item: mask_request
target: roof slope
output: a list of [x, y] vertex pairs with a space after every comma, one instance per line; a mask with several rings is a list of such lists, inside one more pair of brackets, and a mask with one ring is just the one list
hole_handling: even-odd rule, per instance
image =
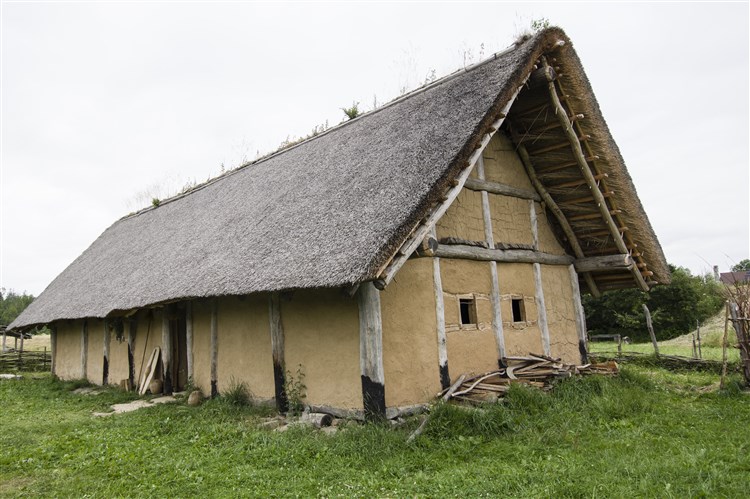
[[560, 29], [549, 29], [511, 50], [440, 80], [394, 102], [286, 150], [236, 170], [192, 192], [115, 222], [43, 291], [10, 327], [21, 327], [64, 319], [103, 317], [117, 310], [127, 310], [177, 299], [240, 294], [286, 289], [343, 286], [373, 279], [407, 237], [417, 221], [438, 198], [477, 145], [480, 138], [531, 70], [536, 59], [559, 39], [568, 40]]

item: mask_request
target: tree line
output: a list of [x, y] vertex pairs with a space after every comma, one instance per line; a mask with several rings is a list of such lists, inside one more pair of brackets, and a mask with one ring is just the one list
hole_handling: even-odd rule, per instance
[[19, 294], [13, 290], [7, 290], [4, 288], [0, 288], [0, 325], [8, 325], [33, 301], [35, 297], [25, 292]]

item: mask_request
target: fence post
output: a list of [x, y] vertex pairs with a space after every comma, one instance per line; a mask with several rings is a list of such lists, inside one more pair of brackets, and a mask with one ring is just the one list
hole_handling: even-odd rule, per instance
[[646, 322], [649, 333], [653, 344], [656, 357], [659, 358], [659, 350], [654, 331], [650, 312], [646, 304], [642, 305], [645, 314]]

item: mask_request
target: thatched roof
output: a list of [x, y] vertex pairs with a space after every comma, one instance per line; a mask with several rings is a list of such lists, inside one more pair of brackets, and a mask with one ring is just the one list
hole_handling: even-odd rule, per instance
[[[475, 148], [543, 54], [553, 53], [573, 83], [569, 89], [581, 111], [592, 116], [590, 121], [601, 166], [608, 171], [632, 233], [657, 279], [668, 280], [664, 257], [593, 96], [578, 59], [563, 31], [551, 28], [508, 51], [442, 79], [382, 107], [281, 152], [249, 164], [192, 191], [115, 222], [32, 303], [10, 327], [22, 327], [65, 319], [108, 316], [122, 311], [182, 299], [302, 288], [347, 286], [376, 278], [416, 225], [449, 186]], [[568, 42], [560, 49], [559, 39]]]

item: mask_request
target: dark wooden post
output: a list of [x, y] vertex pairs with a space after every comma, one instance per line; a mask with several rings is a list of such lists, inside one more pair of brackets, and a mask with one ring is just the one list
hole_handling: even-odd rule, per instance
[[102, 385], [104, 386], [108, 385], [109, 381], [109, 363], [110, 345], [111, 337], [110, 332], [106, 318], [102, 319], [103, 327], [103, 354], [102, 377]]
[[365, 282], [360, 285], [358, 292], [359, 324], [360, 334], [360, 363], [364, 411], [367, 420], [380, 420], [384, 418], [386, 410], [382, 345], [382, 327], [380, 299], [379, 292], [372, 282]]
[[211, 304], [210, 338], [210, 359], [211, 397], [214, 398], [218, 396], [218, 298], [213, 298]]
[[193, 323], [192, 302], [188, 300], [185, 307], [186, 338], [187, 362], [187, 370], [188, 382], [192, 384], [194, 375], [193, 370]]
[[51, 349], [50, 352], [50, 356], [51, 362], [50, 371], [52, 375], [56, 375], [56, 365], [57, 343], [57, 327], [54, 323], [50, 327], [50, 345]]
[[269, 314], [272, 355], [274, 375], [275, 397], [278, 412], [286, 413], [289, 409], [286, 391], [285, 351], [284, 342], [284, 332], [281, 320], [280, 305], [280, 298], [278, 293], [271, 293], [269, 296]]
[[88, 323], [86, 319], [84, 319], [82, 324], [81, 337], [81, 379], [87, 379], [87, 364], [88, 342]]
[[137, 317], [133, 315], [128, 322], [127, 350], [128, 360], [128, 377], [130, 389], [137, 389], [135, 382], [134, 345], [137, 327]]
[[163, 393], [168, 394], [172, 394], [172, 341], [169, 316], [172, 308], [167, 305], [162, 308], [162, 347], [161, 349], [163, 373]]

